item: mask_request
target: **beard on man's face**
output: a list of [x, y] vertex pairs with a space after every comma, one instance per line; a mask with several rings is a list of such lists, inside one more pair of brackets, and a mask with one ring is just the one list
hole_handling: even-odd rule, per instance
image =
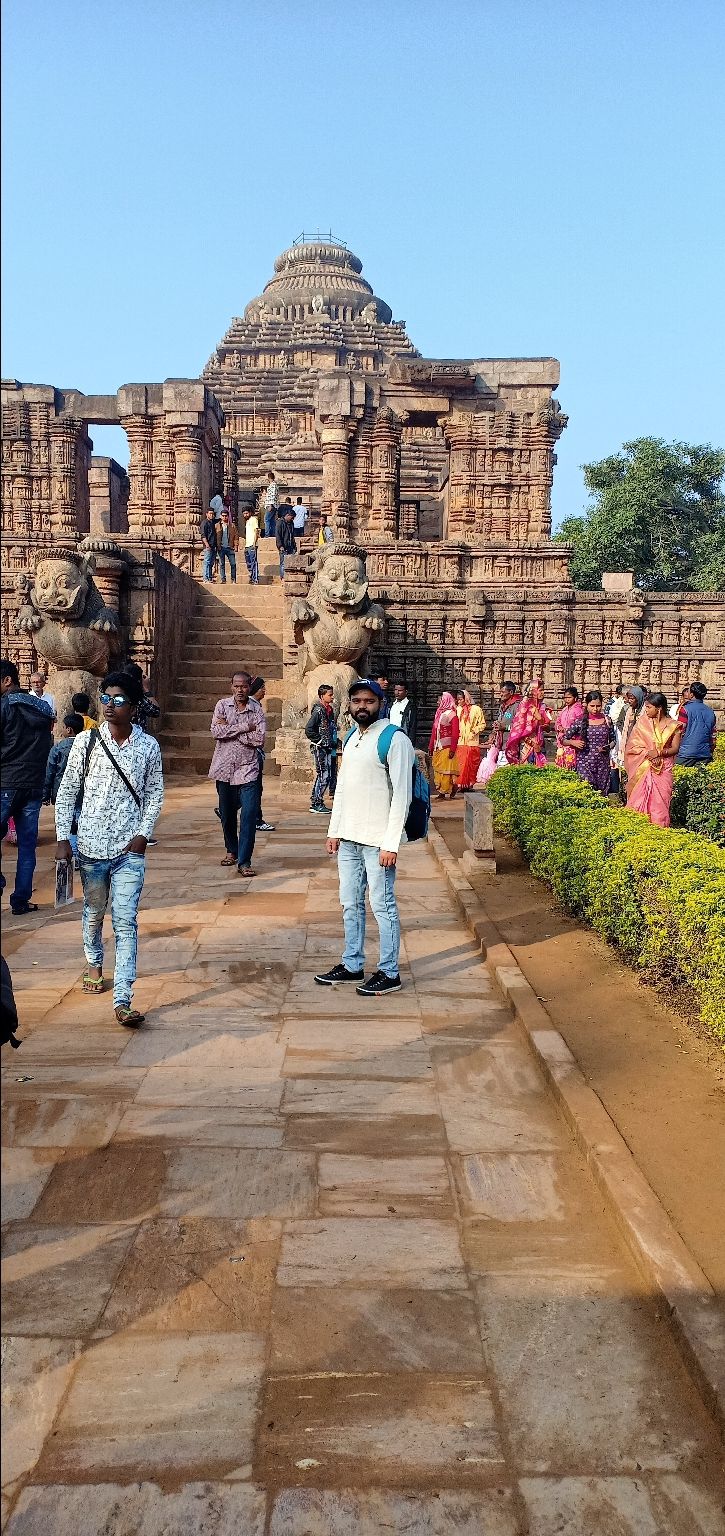
[[370, 706], [361, 704], [356, 706], [353, 700], [350, 706], [350, 711], [355, 721], [360, 725], [367, 726], [378, 718], [379, 708], [374, 708]]

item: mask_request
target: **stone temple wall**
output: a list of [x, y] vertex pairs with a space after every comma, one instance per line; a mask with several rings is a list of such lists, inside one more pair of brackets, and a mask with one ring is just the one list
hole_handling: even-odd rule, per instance
[[[699, 677], [706, 683], [713, 706], [722, 712], [725, 701], [725, 604], [721, 594], [642, 594], [635, 588], [619, 593], [576, 591], [567, 580], [568, 552], [564, 546], [549, 545], [548, 567], [544, 567], [543, 551], [489, 550], [450, 545], [425, 546], [399, 543], [393, 551], [370, 545], [367, 560], [371, 598], [382, 605], [387, 618], [383, 638], [370, 652], [369, 666], [407, 683], [419, 709], [419, 746], [426, 743], [437, 697], [446, 685], [468, 686], [490, 720], [500, 684], [508, 677], [521, 684], [543, 675], [550, 703], [560, 706], [564, 686], [573, 682], [581, 691], [598, 685], [605, 692], [621, 682], [662, 689], [672, 703], [685, 683]], [[295, 687], [297, 654], [290, 614], [294, 599], [305, 596], [313, 578], [314, 554], [290, 562], [285, 581], [284, 658], [289, 693]], [[543, 567], [548, 576], [536, 580]]]
[[[543, 673], [552, 704], [570, 680], [580, 687], [635, 681], [662, 688], [671, 699], [686, 680], [703, 678], [715, 708], [725, 708], [725, 600], [722, 595], [640, 594], [623, 577], [609, 592], [577, 593], [570, 582], [569, 550], [551, 541], [551, 490], [558, 438], [568, 422], [555, 397], [560, 368], [555, 358], [423, 359], [390, 309], [362, 276], [362, 263], [339, 240], [306, 237], [276, 259], [273, 278], [227, 330], [199, 379], [123, 385], [116, 394], [102, 396], [9, 380], [2, 385], [2, 648], [27, 675], [37, 661], [32, 635], [15, 627], [39, 558], [57, 547], [111, 539], [122, 558], [119, 596], [124, 649], [151, 672], [162, 695], [170, 689], [200, 573], [200, 523], [213, 493], [226, 493], [234, 511], [254, 502], [271, 469], [283, 494], [302, 495], [314, 513], [326, 513], [339, 537], [367, 547], [371, 594], [387, 612], [386, 631], [369, 661], [406, 680], [418, 700], [423, 735], [443, 684], [467, 683], [489, 714], [499, 682]], [[310, 586], [310, 555], [291, 563], [285, 583], [287, 678], [292, 689], [297, 657], [289, 617], [290, 602]], [[113, 423], [125, 428], [129, 446], [128, 474], [112, 461], [92, 458], [92, 426]]]

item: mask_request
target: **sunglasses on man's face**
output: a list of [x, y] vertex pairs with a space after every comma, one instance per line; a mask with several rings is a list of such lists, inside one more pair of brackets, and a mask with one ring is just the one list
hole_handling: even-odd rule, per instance
[[123, 694], [112, 694], [101, 692], [99, 696], [100, 701], [103, 706], [111, 706], [115, 708], [120, 708], [126, 705], [130, 702]]

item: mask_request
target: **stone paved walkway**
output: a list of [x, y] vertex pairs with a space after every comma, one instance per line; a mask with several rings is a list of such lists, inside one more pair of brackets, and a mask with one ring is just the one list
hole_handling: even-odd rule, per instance
[[82, 997], [79, 909], [44, 923], [10, 957], [26, 1036], [21, 1053], [4, 1053], [3, 1151], [5, 1447], [2, 1500], [14, 1536], [440, 1536], [721, 1536], [724, 1514], [715, 1432], [669, 1334], [625, 1254], [531, 1060], [451, 904], [437, 866], [425, 845], [403, 851], [399, 885], [404, 933], [403, 993], [384, 1002], [314, 986], [313, 972], [339, 957], [340, 921], [334, 868], [324, 855], [324, 827], [303, 812], [284, 811], [275, 834], [261, 840], [252, 886], [222, 868], [219, 829], [205, 785], [169, 790], [143, 903], [139, 1002], [149, 1008], [148, 1027], [131, 1037], [113, 1022], [109, 1000]]

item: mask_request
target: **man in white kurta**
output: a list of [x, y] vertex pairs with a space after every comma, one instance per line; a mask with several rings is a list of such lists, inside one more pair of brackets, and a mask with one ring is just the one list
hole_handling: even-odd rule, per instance
[[[415, 751], [408, 737], [399, 728], [391, 734], [383, 763], [378, 750], [378, 739], [390, 723], [379, 718], [385, 695], [376, 680], [362, 679], [350, 688], [350, 712], [355, 726], [344, 747], [327, 839], [328, 853], [337, 855], [345, 939], [341, 964], [314, 978], [319, 984], [358, 983], [355, 990], [362, 996], [378, 996], [400, 988], [399, 963], [400, 927], [394, 888], [397, 858], [411, 801]], [[380, 954], [378, 969], [365, 981], [365, 961], [366, 889], [379, 930]]]

